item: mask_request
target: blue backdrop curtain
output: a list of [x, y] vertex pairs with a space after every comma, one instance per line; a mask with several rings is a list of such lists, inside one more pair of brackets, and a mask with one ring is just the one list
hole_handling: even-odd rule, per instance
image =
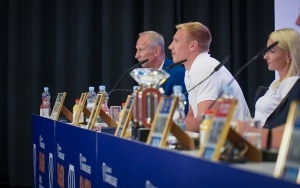
[[[0, 184], [9, 184], [13, 186], [32, 186], [32, 176], [31, 113], [39, 114], [39, 106], [41, 102], [41, 94], [44, 86], [48, 86], [52, 95], [52, 105], [58, 92], [67, 92], [65, 106], [71, 111], [75, 99], [80, 97], [81, 93], [88, 91], [88, 86], [94, 86], [98, 92], [98, 86], [104, 84], [109, 92], [123, 72], [138, 62], [134, 59], [135, 51], [135, 44], [138, 33], [147, 30], [156, 30], [165, 36], [166, 53], [169, 57], [170, 52], [167, 48], [171, 41], [177, 24], [190, 21], [199, 21], [206, 25], [210, 28], [213, 38], [210, 52], [212, 56], [220, 60], [230, 54], [232, 58], [225, 66], [234, 74], [250, 59], [259, 51], [266, 46], [266, 41], [270, 32], [274, 30], [274, 0], [250, 0], [244, 1], [232, 0], [91, 0], [3, 0], [0, 3], [0, 50], [1, 56], [0, 83], [1, 87], [0, 98]], [[268, 86], [274, 78], [274, 73], [268, 71], [266, 63], [260, 58], [246, 69], [237, 77], [250, 107], [252, 104], [255, 91], [258, 85]], [[120, 105], [129, 93], [117, 91], [110, 95], [109, 105]], [[127, 73], [116, 88], [131, 89], [136, 83]]]

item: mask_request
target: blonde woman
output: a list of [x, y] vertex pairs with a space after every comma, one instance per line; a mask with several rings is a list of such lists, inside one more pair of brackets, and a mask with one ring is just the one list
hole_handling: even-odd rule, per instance
[[295, 99], [300, 98], [300, 82], [299, 78], [300, 68], [300, 47], [299, 34], [296, 30], [289, 28], [285, 28], [283, 29], [275, 30], [270, 34], [267, 42], [267, 46], [268, 46], [277, 41], [279, 42], [276, 46], [265, 53], [264, 58], [267, 62], [269, 71], [278, 71], [278, 77], [273, 81], [264, 95], [259, 98], [256, 102], [255, 107], [255, 119], [261, 121], [262, 125], [267, 128], [273, 128], [285, 124], [288, 113], [290, 103]]

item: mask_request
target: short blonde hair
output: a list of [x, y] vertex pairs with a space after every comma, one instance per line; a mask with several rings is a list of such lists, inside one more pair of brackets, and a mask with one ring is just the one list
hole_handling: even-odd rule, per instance
[[186, 22], [188, 23], [183, 23], [176, 26], [176, 30], [181, 29], [188, 32], [188, 36], [190, 39], [191, 40], [195, 40], [198, 42], [199, 46], [202, 50], [203, 51], [209, 51], [211, 40], [212, 42], [212, 37], [209, 29], [204, 25], [199, 22]]

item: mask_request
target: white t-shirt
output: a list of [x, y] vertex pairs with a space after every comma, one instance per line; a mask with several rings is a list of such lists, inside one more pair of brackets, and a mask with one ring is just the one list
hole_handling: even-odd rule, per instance
[[[281, 101], [287, 94], [299, 78], [299, 76], [294, 76], [296, 77], [289, 77], [282, 81], [278, 87], [274, 88], [270, 87], [267, 91], [264, 96], [260, 97], [257, 101], [255, 105], [255, 115], [254, 119], [259, 121], [264, 125], [267, 119], [274, 111], [280, 103]], [[276, 81], [277, 80], [274, 80], [271, 85]]]
[[[191, 105], [195, 118], [198, 112], [197, 105], [199, 103], [206, 100], [216, 100], [220, 95], [223, 89], [229, 84], [233, 77], [229, 71], [223, 66], [218, 70], [218, 71], [214, 73], [206, 80], [201, 84], [189, 92], [189, 104]], [[216, 66], [220, 64], [220, 62], [213, 58], [207, 53], [202, 53], [197, 56], [192, 65], [190, 71], [186, 70], [185, 75], [185, 84], [188, 91], [197, 84], [207, 78], [214, 70]], [[242, 91], [238, 83], [234, 80], [231, 84], [232, 92], [233, 96], [238, 100], [238, 104], [236, 110], [235, 119], [246, 120], [250, 118], [250, 112]]]

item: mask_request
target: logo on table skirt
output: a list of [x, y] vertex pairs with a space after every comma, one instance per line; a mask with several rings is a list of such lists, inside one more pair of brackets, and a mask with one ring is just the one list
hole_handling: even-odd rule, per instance
[[49, 180], [49, 188], [52, 188], [53, 186], [53, 178], [54, 168], [53, 164], [54, 166], [53, 161], [53, 154], [51, 153], [49, 153], [49, 161], [48, 166]]
[[36, 159], [37, 161], [36, 157], [37, 159], [36, 152], [36, 144], [33, 144], [33, 164], [34, 178], [34, 184], [36, 188]]
[[75, 170], [73, 165], [69, 164], [68, 180], [68, 188], [75, 188], [76, 186], [75, 174]]
[[103, 181], [115, 187], [117, 187], [118, 179], [115, 177], [111, 175], [112, 171], [112, 168], [107, 165], [104, 163], [102, 163], [102, 167]]

